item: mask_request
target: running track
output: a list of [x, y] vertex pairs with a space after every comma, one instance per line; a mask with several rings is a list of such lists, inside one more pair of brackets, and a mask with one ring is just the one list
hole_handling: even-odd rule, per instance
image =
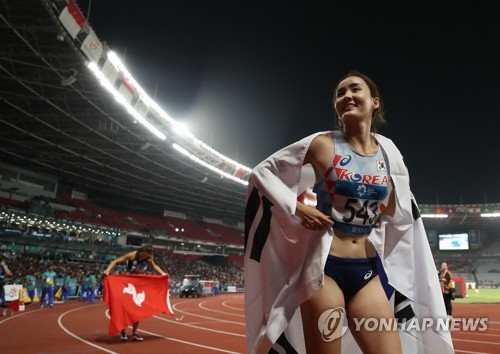
[[[0, 317], [0, 352], [17, 354], [64, 354], [123, 353], [127, 354], [158, 353], [246, 353], [243, 294], [227, 294], [214, 297], [208, 297], [196, 299], [180, 299], [172, 296], [171, 301], [178, 318], [162, 314], [142, 321], [139, 329], [144, 337], [144, 342], [120, 342], [118, 336], [108, 336], [107, 332], [109, 321], [107, 307], [101, 302], [91, 305], [73, 301], [63, 304], [56, 304], [53, 309], [41, 309], [36, 305], [27, 306], [25, 311], [16, 313], [12, 316]], [[456, 353], [483, 354], [500, 354], [500, 304], [454, 304], [454, 317], [488, 317], [490, 321], [487, 332], [452, 332]]]

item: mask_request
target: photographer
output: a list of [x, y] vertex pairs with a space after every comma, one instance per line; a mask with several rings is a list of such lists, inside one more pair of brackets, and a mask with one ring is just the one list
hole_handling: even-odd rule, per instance
[[452, 273], [449, 271], [447, 263], [443, 262], [441, 265], [441, 270], [439, 276], [443, 297], [445, 304], [446, 310], [448, 317], [452, 317], [452, 300], [454, 300], [454, 294], [455, 290], [454, 285], [452, 279]]

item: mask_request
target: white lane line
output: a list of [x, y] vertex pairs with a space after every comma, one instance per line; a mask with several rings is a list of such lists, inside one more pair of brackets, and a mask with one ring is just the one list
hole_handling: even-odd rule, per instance
[[[176, 324], [176, 325], [180, 325], [192, 328], [194, 328], [206, 331], [213, 332], [221, 334], [225, 334], [240, 337], [246, 337], [246, 335], [244, 334], [239, 334], [237, 333], [218, 330], [205, 327], [199, 326], [192, 324], [175, 321], [170, 320], [167, 318], [157, 316], [153, 316], [156, 318], [160, 320]], [[211, 321], [210, 323], [216, 323], [215, 321]]]
[[244, 310], [244, 308], [231, 306], [226, 303], [228, 303], [233, 300], [227, 300], [222, 303], [223, 306], [228, 308], [231, 309], [237, 310], [243, 312]]
[[492, 334], [479, 332], [471, 331], [456, 331], [455, 333], [454, 331], [454, 336], [457, 335], [470, 335], [487, 336], [496, 337], [500, 337], [500, 334]]
[[500, 331], [500, 329], [494, 328], [487, 327], [489, 328], [485, 331], [487, 332], [494, 331]]
[[[198, 344], [199, 343], [190, 342], [174, 338], [161, 335], [148, 331], [142, 329], [138, 329], [138, 331], [144, 333], [161, 338], [172, 341], [188, 345], [202, 348], [220, 352], [232, 354], [242, 354], [244, 353], [235, 352], [222, 349], [214, 347]], [[105, 312], [106, 317], [110, 320], [109, 309]], [[167, 322], [171, 322], [177, 324], [181, 323], [177, 321], [172, 321], [166, 320]], [[159, 319], [163, 318], [156, 316], [152, 316]]]
[[234, 324], [241, 325], [245, 326], [245, 323], [232, 321], [224, 320], [211, 317], [193, 314], [193, 313], [180, 310], [176, 307], [181, 303], [177, 303], [173, 306], [175, 311], [175, 312], [179, 312], [188, 315], [201, 318], [208, 319], [212, 321], [216, 321], [225, 323], [229, 323]]
[[[235, 352], [218, 348], [199, 344], [169, 337], [163, 336], [155, 333], [140, 329], [138, 329], [138, 331], [149, 334], [150, 335], [162, 338], [168, 340], [193, 346], [211, 350], [225, 353], [236, 354], [242, 354], [244, 353]], [[177, 323], [179, 322], [174, 322]]]
[[207, 300], [202, 302], [201, 302], [197, 305], [201, 308], [207, 311], [212, 312], [228, 315], [240, 317], [245, 317], [245, 315], [241, 314], [236, 314], [224, 311], [216, 310], [208, 308], [203, 305], [206, 303], [213, 302], [213, 300]]
[[468, 340], [462, 339], [452, 338], [453, 341], [458, 341], [474, 343], [490, 344], [493, 345], [500, 345], [500, 343], [494, 342], [480, 341], [472, 340]]
[[119, 354], [116, 352], [112, 351], [100, 346], [86, 340], [78, 336], [70, 331], [62, 324], [62, 320], [64, 316], [72, 312], [83, 309], [85, 309], [88, 307], [79, 307], [65, 312], [59, 316], [58, 321], [59, 326], [68, 334], [78, 340], [86, 344], [91, 346], [108, 353], [115, 354]]
[[29, 314], [40, 311], [43, 311], [43, 309], [36, 309], [38, 310], [33, 310], [25, 312], [21, 314], [17, 314], [6, 318], [4, 320], [0, 321], [0, 324], [2, 324], [7, 321], [12, 319], [16, 318]]

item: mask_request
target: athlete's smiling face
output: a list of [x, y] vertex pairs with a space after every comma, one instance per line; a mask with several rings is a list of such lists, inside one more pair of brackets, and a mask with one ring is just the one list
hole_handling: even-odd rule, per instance
[[369, 87], [362, 78], [355, 76], [350, 76], [340, 82], [335, 92], [334, 102], [336, 111], [338, 115], [344, 124], [348, 124], [352, 121], [357, 121], [359, 122], [363, 120], [371, 121], [374, 110], [378, 108], [380, 102], [378, 97], [373, 97]]

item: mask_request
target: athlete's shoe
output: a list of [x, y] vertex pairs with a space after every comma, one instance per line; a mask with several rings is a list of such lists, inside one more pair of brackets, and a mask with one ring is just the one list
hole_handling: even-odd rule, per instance
[[144, 339], [144, 338], [139, 336], [135, 334], [133, 334], [131, 338], [132, 338], [133, 341], [143, 341]]
[[127, 340], [127, 336], [125, 332], [126, 331], [122, 331], [120, 335], [120, 339], [121, 341], [125, 341]]

